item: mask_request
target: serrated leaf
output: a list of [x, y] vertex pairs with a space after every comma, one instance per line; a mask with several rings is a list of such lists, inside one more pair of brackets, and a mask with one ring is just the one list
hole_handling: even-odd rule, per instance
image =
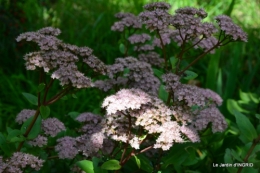
[[45, 86], [45, 85], [46, 84], [42, 83], [38, 85], [37, 91], [40, 92], [44, 90]]
[[235, 116], [236, 120], [236, 122], [240, 131], [242, 136], [248, 140], [248, 142], [252, 142], [256, 137], [257, 139], [257, 134], [256, 130], [248, 118], [244, 115], [236, 110], [233, 110], [233, 115]]
[[32, 104], [34, 105], [38, 105], [38, 101], [37, 97], [29, 93], [23, 93], [25, 92], [22, 93], [25, 98]]
[[40, 112], [42, 119], [45, 119], [49, 117], [50, 113], [50, 108], [47, 106], [43, 106], [43, 104], [40, 108]]
[[139, 159], [134, 155], [135, 160], [138, 167], [140, 170], [141, 164], [140, 159]]
[[83, 161], [78, 161], [76, 164], [77, 166], [81, 168], [81, 169], [87, 173], [94, 173], [93, 166], [93, 162], [88, 160], [81, 160]]
[[125, 54], [125, 47], [123, 43], [122, 42], [119, 46], [119, 51], [123, 54]]
[[[36, 138], [39, 134], [41, 130], [41, 118], [39, 115], [31, 130], [27, 137], [28, 139], [32, 139]], [[34, 117], [33, 115], [32, 117], [31, 117], [24, 122], [21, 128], [21, 131], [23, 135], [27, 130], [27, 129], [31, 123]]]
[[188, 71], [183, 72], [187, 75], [184, 77], [184, 79], [189, 80], [195, 79], [198, 75], [197, 73], [190, 71], [186, 70]]
[[108, 160], [110, 161], [106, 161], [106, 162], [102, 164], [101, 168], [107, 170], [117, 170], [121, 169], [121, 166], [118, 160]]

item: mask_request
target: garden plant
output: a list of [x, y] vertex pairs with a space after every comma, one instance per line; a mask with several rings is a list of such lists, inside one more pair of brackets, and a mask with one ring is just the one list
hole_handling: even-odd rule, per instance
[[[41, 29], [20, 34], [15, 40], [22, 44], [30, 44], [36, 51], [25, 54], [24, 58], [26, 70], [38, 75], [33, 84], [37, 87], [36, 92], [24, 91], [22, 95], [34, 109], [25, 108], [18, 113], [15, 119], [16, 127], [6, 127], [6, 132], [0, 132], [0, 173], [39, 172], [46, 172], [127, 173], [143, 172], [152, 173], [193, 172], [256, 172], [260, 166], [259, 157], [260, 125], [250, 122], [259, 122], [259, 95], [240, 91], [241, 101], [227, 100], [228, 111], [235, 116], [237, 126], [223, 115], [219, 109], [223, 101], [219, 94], [209, 89], [203, 88], [195, 81], [198, 76], [193, 67], [209, 54], [214, 54], [216, 50], [234, 42], [247, 42], [247, 35], [228, 15], [217, 15], [214, 22], [204, 22], [208, 14], [205, 10], [191, 7], [178, 8], [173, 15], [169, 12], [171, 5], [164, 2], [155, 2], [144, 5], [142, 13], [136, 15], [126, 12], [120, 12], [114, 15], [118, 20], [111, 26], [111, 30], [119, 35], [119, 51], [122, 57], [114, 57], [113, 64], [105, 64], [101, 59], [94, 55], [94, 51], [88, 47], [82, 47], [66, 43], [58, 38], [61, 33], [60, 29], [53, 27], [45, 27]], [[98, 97], [102, 100], [101, 104], [96, 104], [92, 111], [80, 112], [69, 110], [62, 106], [64, 102], [72, 101], [77, 98], [77, 93], [83, 90], [90, 90], [88, 97]], [[223, 153], [214, 161], [215, 155], [222, 146], [226, 135], [239, 136], [240, 143], [244, 148], [240, 150], [233, 148], [225, 148]], [[53, 107], [59, 107], [67, 114], [61, 118], [52, 111]], [[243, 108], [250, 103], [253, 111]], [[221, 162], [229, 165], [218, 167]], [[215, 153], [210, 153], [213, 149]]]

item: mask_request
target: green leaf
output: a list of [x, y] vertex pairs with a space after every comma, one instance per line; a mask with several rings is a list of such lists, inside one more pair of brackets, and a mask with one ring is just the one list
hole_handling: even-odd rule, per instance
[[20, 135], [22, 135], [22, 132], [20, 130], [16, 129], [12, 130], [8, 132], [7, 140], [10, 141], [11, 139]]
[[189, 80], [195, 79], [198, 75], [197, 73], [190, 71], [186, 70], [188, 71], [183, 72], [187, 75], [184, 77], [184, 79]]
[[65, 101], [68, 100], [68, 95], [67, 97], [66, 95], [62, 97], [61, 100]]
[[50, 113], [50, 108], [47, 106], [43, 106], [43, 104], [40, 108], [40, 112], [42, 119], [47, 119], [45, 118], [49, 117]]
[[242, 136], [248, 140], [248, 142], [252, 142], [256, 137], [257, 139], [257, 134], [256, 130], [248, 118], [244, 115], [236, 110], [234, 110], [233, 113], [234, 117], [235, 115], [236, 121], [236, 122], [240, 131]]
[[161, 71], [157, 69], [153, 68], [153, 71], [156, 77], [157, 76], [158, 78], [162, 78], [161, 77], [164, 73]]
[[[228, 147], [225, 152], [224, 158], [224, 162], [227, 163], [233, 164], [234, 162], [233, 155], [232, 157], [231, 151]], [[227, 167], [226, 169], [231, 173], [238, 171], [237, 170], [237, 168], [233, 167]]]
[[34, 105], [38, 105], [38, 101], [37, 97], [29, 93], [23, 93], [25, 92], [22, 93], [25, 98], [32, 104]]
[[95, 157], [93, 157], [92, 160], [94, 168], [94, 172], [97, 173], [107, 173], [107, 170], [101, 169], [102, 168], [98, 166], [102, 161], [102, 159]]
[[45, 86], [45, 85], [46, 84], [42, 83], [38, 85], [37, 91], [40, 92], [44, 90]]
[[[30, 132], [31, 133], [29, 133], [27, 138], [29, 139], [33, 139], [37, 137], [39, 134], [41, 130], [41, 118], [39, 115]], [[24, 122], [21, 128], [22, 135], [23, 134], [24, 134], [31, 123], [34, 117], [33, 115], [32, 117], [31, 117]]]
[[170, 57], [170, 62], [173, 70], [174, 69], [175, 69], [176, 64], [178, 60], [178, 59], [174, 57]]
[[138, 167], [139, 169], [141, 166], [141, 164], [140, 159], [139, 159], [134, 155], [135, 160]]
[[136, 156], [140, 161], [141, 162], [140, 165], [142, 170], [147, 172], [150, 173], [154, 170], [153, 169], [151, 162], [147, 157], [142, 154], [140, 154]]
[[77, 99], [78, 97], [74, 94], [72, 94], [72, 98]]
[[160, 85], [159, 92], [159, 98], [163, 100], [165, 103], [167, 101], [169, 93], [168, 95], [168, 93], [165, 89], [165, 86], [164, 85]]
[[26, 140], [27, 139], [23, 136], [19, 136], [21, 137], [12, 137], [14, 138], [10, 139], [10, 142], [14, 142], [13, 143], [17, 142], [21, 142]]
[[0, 147], [5, 154], [9, 157], [12, 155], [12, 150], [11, 150], [9, 145], [6, 140], [4, 135], [1, 133], [0, 134]]
[[77, 112], [69, 112], [68, 114], [71, 118], [75, 120], [79, 115], [81, 113]]
[[123, 43], [122, 42], [119, 46], [119, 51], [123, 54], [125, 54], [125, 47]]
[[83, 161], [78, 161], [76, 164], [77, 166], [81, 168], [81, 169], [87, 173], [94, 173], [93, 166], [93, 162], [88, 160], [81, 160]]
[[121, 169], [121, 166], [118, 160], [108, 160], [110, 161], [106, 161], [106, 162], [102, 164], [101, 168], [107, 170], [117, 170]]
[[233, 114], [233, 111], [236, 110], [240, 112], [246, 113], [250, 113], [250, 112], [240, 107], [238, 103], [234, 100], [232, 99], [228, 99], [227, 102], [227, 108], [230, 113]]

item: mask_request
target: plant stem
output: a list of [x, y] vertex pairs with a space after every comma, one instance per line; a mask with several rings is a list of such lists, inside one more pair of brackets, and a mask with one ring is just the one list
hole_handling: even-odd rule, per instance
[[[26, 139], [27, 137], [28, 136], [30, 132], [38, 117], [40, 113], [40, 105], [39, 105], [32, 121], [28, 127], [24, 135], [23, 135]], [[21, 149], [25, 141], [22, 141], [19, 145], [17, 149], [17, 151], [18, 153]]]
[[[254, 139], [252, 144], [244, 159], [244, 162], [247, 163], [248, 161], [248, 159], [252, 153], [257, 144], [260, 142], [260, 135], [255, 139]], [[237, 172], [238, 173], [240, 173], [242, 171], [243, 167], [240, 167]]]
[[162, 49], [165, 63], [165, 68], [167, 71], [168, 68], [167, 59], [164, 43], [163, 45], [163, 41], [160, 34], [158, 29], [157, 28], [157, 33], [159, 37]]

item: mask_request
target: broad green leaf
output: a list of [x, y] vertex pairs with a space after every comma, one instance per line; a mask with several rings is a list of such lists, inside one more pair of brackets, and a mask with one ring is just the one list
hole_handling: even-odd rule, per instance
[[160, 85], [159, 92], [159, 98], [163, 100], [165, 103], [167, 101], [169, 93], [168, 95], [168, 93], [165, 89], [165, 86], [164, 85]]
[[134, 157], [136, 161], [136, 163], [139, 169], [141, 166], [140, 158], [139, 160], [135, 155]]
[[236, 110], [234, 110], [233, 113], [234, 117], [235, 115], [236, 121], [236, 122], [240, 131], [242, 136], [246, 138], [249, 141], [247, 142], [252, 142], [256, 137], [257, 139], [257, 134], [256, 130], [248, 118], [244, 115]]
[[7, 140], [10, 141], [11, 139], [20, 135], [22, 135], [22, 132], [20, 130], [16, 129], [12, 130], [8, 132]]
[[[225, 163], [228, 163], [233, 164], [234, 162], [233, 157], [231, 153], [231, 151], [228, 147], [225, 151], [224, 160]], [[237, 171], [237, 168], [233, 167], [227, 167], [225, 168], [229, 171], [227, 172], [233, 173]]]
[[161, 77], [164, 73], [161, 71], [157, 69], [153, 68], [153, 71], [156, 77], [157, 76], [158, 78], [162, 78]]
[[239, 90], [239, 94], [241, 99], [242, 100], [246, 103], [249, 103], [251, 100], [250, 95], [244, 92], [241, 91], [243, 90]]
[[244, 162], [242, 158], [241, 160], [241, 158], [237, 153], [235, 150], [231, 149], [230, 148], [230, 152], [234, 158], [238, 161], [242, 163], [243, 162]]
[[108, 160], [110, 161], [106, 161], [106, 162], [102, 164], [101, 168], [107, 170], [117, 170], [121, 169], [121, 166], [118, 160]]
[[260, 99], [258, 95], [253, 93], [249, 93], [251, 100], [257, 104], [260, 102]]
[[190, 71], [186, 70], [188, 71], [183, 72], [187, 75], [184, 77], [184, 79], [189, 80], [195, 79], [198, 75], [197, 73]]
[[32, 104], [34, 105], [38, 105], [38, 101], [37, 97], [29, 93], [23, 93], [25, 92], [22, 93], [25, 98]]
[[154, 170], [153, 169], [151, 162], [147, 157], [142, 154], [140, 154], [136, 156], [140, 161], [140, 165], [142, 170], [148, 172], [146, 173], [150, 173]]
[[75, 120], [79, 115], [81, 113], [77, 112], [69, 112], [68, 114], [71, 118]]
[[81, 169], [87, 173], [94, 173], [93, 162], [88, 160], [81, 160], [83, 161], [78, 161], [76, 164], [77, 166], [81, 168]]
[[176, 64], [178, 61], [178, 59], [174, 57], [170, 57], [170, 61], [172, 69], [175, 69]]
[[40, 112], [42, 119], [45, 119], [49, 117], [50, 113], [50, 108], [47, 106], [43, 106], [43, 104], [40, 108]]
[[45, 86], [45, 85], [46, 84], [42, 83], [38, 85], [37, 91], [40, 92], [44, 90]]
[[103, 162], [102, 161], [100, 158], [94, 157], [92, 159], [94, 170], [95, 173], [107, 173], [107, 170], [101, 169], [102, 168], [98, 165]]
[[233, 114], [233, 111], [236, 110], [240, 112], [246, 113], [250, 113], [250, 112], [240, 107], [236, 101], [232, 99], [228, 99], [227, 102], [227, 108], [230, 113]]
[[27, 139], [23, 136], [18, 136], [20, 137], [14, 137], [10, 139], [10, 142], [14, 142], [13, 143], [17, 142], [21, 142], [26, 140]]
[[12, 150], [11, 150], [9, 145], [6, 140], [4, 135], [1, 133], [0, 134], [0, 147], [5, 154], [9, 157], [12, 155]]
[[[27, 138], [29, 139], [33, 139], [37, 137], [39, 134], [41, 130], [41, 118], [39, 115], [31, 130]], [[34, 117], [33, 115], [32, 117], [31, 117], [24, 122], [21, 128], [22, 135], [23, 134], [24, 134], [31, 123]]]
[[123, 54], [125, 54], [125, 47], [123, 43], [122, 42], [119, 46], [119, 51]]

